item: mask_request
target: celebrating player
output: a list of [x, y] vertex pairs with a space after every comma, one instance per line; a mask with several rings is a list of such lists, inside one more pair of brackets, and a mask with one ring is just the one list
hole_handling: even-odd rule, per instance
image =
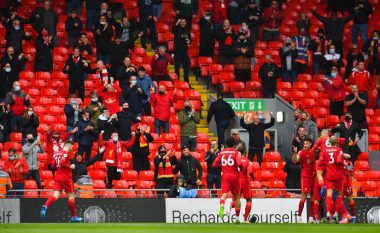
[[[304, 139], [304, 145], [302, 150], [297, 153], [297, 148], [293, 147], [294, 152], [293, 155], [292, 160], [294, 164], [301, 162], [301, 198], [299, 203], [298, 212], [298, 217], [297, 221], [302, 224], [302, 219], [301, 217], [305, 202], [308, 194], [309, 194], [312, 199], [312, 194], [314, 175], [315, 175], [314, 168], [315, 161], [314, 150], [311, 150], [312, 145], [313, 141], [309, 136]], [[313, 214], [314, 210], [313, 211], [314, 205], [310, 205], [310, 212], [309, 223], [314, 222]]]
[[239, 178], [239, 168], [241, 168], [241, 158], [240, 154], [237, 150], [233, 148], [235, 141], [231, 136], [226, 141], [227, 148], [223, 150], [219, 153], [217, 157], [214, 161], [212, 166], [216, 168], [217, 167], [222, 167], [222, 186], [221, 184], [222, 191], [222, 195], [220, 199], [220, 206], [219, 217], [223, 219], [224, 213], [224, 209], [225, 201], [229, 192], [231, 192], [233, 196], [235, 204], [235, 209], [237, 218], [236, 223], [240, 223], [239, 219], [241, 203], [240, 202], [240, 183], [238, 182]]
[[70, 158], [69, 154], [72, 151], [74, 144], [72, 141], [65, 141], [62, 150], [58, 153], [54, 153], [54, 159], [52, 165], [53, 169], [56, 169], [54, 180], [54, 188], [53, 186], [54, 191], [53, 195], [49, 197], [45, 204], [41, 208], [41, 218], [45, 218], [47, 209], [57, 200], [58, 200], [62, 191], [65, 190], [68, 196], [68, 203], [71, 213], [72, 217], [70, 218], [71, 222], [78, 222], [82, 221], [82, 218], [77, 216], [76, 215], [75, 197], [74, 186], [72, 178], [72, 172], [71, 170], [75, 169], [75, 165], [70, 163]]
[[344, 195], [348, 200], [348, 201], [350, 208], [351, 219], [351, 223], [355, 223], [356, 221], [356, 215], [355, 202], [353, 198], [352, 181], [353, 166], [351, 161], [347, 161], [346, 160], [347, 164], [345, 167], [344, 177], [343, 182], [343, 189]]
[[[250, 168], [251, 164], [250, 160], [247, 157], [247, 149], [245, 145], [245, 143], [239, 143], [234, 147], [240, 152], [241, 156], [241, 160], [242, 168], [239, 173], [240, 191], [240, 196], [244, 196], [245, 200], [246, 198], [246, 203], [244, 215], [244, 221], [245, 223], [249, 223], [249, 222], [248, 218], [251, 211], [252, 205], [252, 193], [250, 188], [249, 179], [250, 176], [253, 181], [254, 178], [252, 172]], [[232, 208], [235, 208], [235, 203], [231, 201], [230, 209], [230, 213]]]
[[[329, 130], [327, 129], [323, 129], [321, 132], [321, 136], [319, 140], [315, 144], [313, 147], [313, 150], [315, 150], [319, 148], [321, 150], [328, 147], [331, 147], [331, 145], [329, 141]], [[338, 138], [338, 143], [341, 148], [343, 146], [345, 142], [345, 138]]]
[[[333, 193], [335, 189], [337, 193], [336, 204], [337, 202], [337, 212], [341, 214], [342, 218], [341, 223], [348, 223], [348, 219], [351, 218], [344, 206], [342, 194], [343, 185], [342, 181], [344, 177], [344, 159], [351, 157], [348, 155], [343, 153], [341, 149], [337, 147], [337, 138], [333, 136], [329, 139], [331, 146], [324, 149], [320, 152], [320, 159], [317, 174], [318, 178], [318, 182], [321, 187], [325, 184], [327, 189], [326, 200], [326, 207], [327, 211], [326, 218], [332, 222], [332, 214], [335, 212], [334, 209]], [[325, 178], [322, 177], [322, 174], [325, 169]]]

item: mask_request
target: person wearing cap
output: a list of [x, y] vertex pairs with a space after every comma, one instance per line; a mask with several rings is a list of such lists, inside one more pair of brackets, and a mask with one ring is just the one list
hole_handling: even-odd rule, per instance
[[[173, 185], [174, 177], [173, 170], [175, 166], [177, 163], [177, 159], [175, 155], [175, 151], [171, 150], [167, 151], [165, 146], [161, 145], [158, 149], [158, 153], [154, 159], [154, 180], [156, 183], [156, 189], [168, 189]], [[165, 192], [159, 191], [158, 192], [158, 196], [163, 196]]]
[[113, 42], [111, 42], [109, 51], [110, 57], [110, 66], [111, 64], [110, 74], [112, 77], [116, 77], [117, 73], [119, 70], [123, 65], [123, 61], [124, 57], [128, 56], [129, 52], [127, 44], [121, 40], [121, 36], [117, 34], [116, 34], [115, 38]]
[[327, 53], [327, 49], [330, 42], [326, 39], [324, 29], [320, 27], [317, 31], [315, 39], [314, 37], [309, 44], [309, 48], [308, 48], [312, 53], [312, 58], [313, 74], [319, 74], [319, 73], [322, 68], [323, 63], [324, 59], [324, 55]]
[[[8, 160], [5, 160], [4, 167], [3, 165], [3, 170], [9, 174], [13, 187], [12, 191], [13, 190], [23, 190], [24, 188], [24, 180], [25, 175], [29, 172], [28, 164], [26, 160], [23, 156], [18, 153], [17, 153], [15, 148], [10, 148], [8, 151]], [[8, 199], [9, 198], [13, 198], [15, 194], [17, 199], [23, 196], [23, 192], [11, 191], [10, 190], [7, 194]]]
[[220, 148], [225, 142], [225, 132], [227, 128], [228, 128], [230, 124], [230, 120], [234, 118], [235, 117], [235, 113], [232, 108], [230, 104], [223, 100], [223, 96], [224, 97], [222, 93], [218, 93], [217, 98], [217, 100], [212, 103], [211, 103], [207, 116], [207, 122], [209, 125], [213, 116], [214, 116], [217, 127], [218, 140], [218, 144]]
[[344, 109], [345, 92], [344, 83], [343, 79], [341, 75], [339, 75], [339, 71], [337, 67], [335, 66], [334, 65], [331, 69], [331, 73], [326, 75], [323, 79], [326, 82], [324, 83], [327, 94], [330, 101], [330, 114], [332, 115], [336, 115], [340, 118], [343, 115]]
[[191, 151], [195, 151], [196, 150], [197, 142], [197, 126], [200, 122], [199, 113], [192, 108], [192, 103], [188, 100], [184, 102], [184, 110], [181, 111], [177, 113], [178, 119], [180, 124], [181, 146], [181, 147], [185, 146], [189, 147]]
[[189, 187], [194, 188], [199, 188], [197, 187], [203, 184], [201, 182], [203, 173], [203, 169], [198, 159], [193, 156], [190, 151], [190, 147], [186, 145], [182, 146], [182, 151], [181, 158], [177, 163], [173, 171], [173, 174], [177, 174], [178, 172], [185, 177], [185, 180]]
[[149, 116], [151, 115], [151, 106], [150, 101], [151, 91], [154, 93], [156, 91], [156, 87], [153, 82], [151, 78], [151, 77], [148, 76], [144, 67], [143, 66], [139, 66], [138, 68], [137, 85], [139, 85], [146, 94], [147, 95], [147, 99], [143, 99], [143, 105], [144, 115]]
[[203, 17], [199, 19], [199, 22], [198, 22], [200, 30], [200, 41], [199, 52], [199, 56], [213, 57], [214, 53], [215, 37], [215, 27], [214, 23], [211, 19], [211, 15], [209, 10], [206, 10]]
[[235, 73], [236, 81], [241, 81], [245, 83], [251, 80], [251, 58], [253, 55], [253, 45], [251, 40], [247, 39], [246, 33], [242, 32], [239, 32], [237, 39], [233, 43], [232, 47], [233, 55], [233, 60]]
[[77, 12], [74, 10], [73, 9], [70, 13], [70, 17], [67, 18], [65, 24], [65, 30], [67, 31], [68, 37], [68, 43], [69, 47], [72, 47], [76, 41], [78, 41], [82, 28], [82, 24], [80, 19], [77, 15]]
[[273, 112], [270, 112], [269, 114], [272, 120], [268, 123], [261, 123], [259, 118], [257, 114], [256, 113], [253, 117], [253, 121], [252, 122], [247, 124], [245, 121], [245, 115], [243, 114], [240, 120], [240, 126], [248, 131], [249, 137], [249, 144], [248, 157], [250, 161], [253, 161], [255, 154], [257, 157], [257, 161], [258, 161], [260, 166], [261, 166], [262, 160], [262, 156], [264, 152], [265, 145], [264, 132], [267, 129], [271, 127], [275, 124], [275, 120], [273, 116]]

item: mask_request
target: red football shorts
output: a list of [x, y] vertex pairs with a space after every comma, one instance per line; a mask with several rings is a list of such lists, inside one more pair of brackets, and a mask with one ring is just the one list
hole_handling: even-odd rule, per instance
[[326, 179], [325, 181], [325, 185], [327, 190], [332, 189], [332, 190], [341, 191], [343, 190], [343, 183], [342, 179], [330, 180]]
[[344, 194], [346, 197], [349, 196], [353, 195], [352, 185], [352, 181], [350, 176], [346, 176], [345, 174], [343, 181], [343, 190]]
[[225, 174], [223, 174], [222, 177], [222, 183], [221, 185], [222, 193], [227, 193], [231, 192], [232, 194], [237, 195], [240, 193], [240, 188], [239, 175]]
[[314, 177], [301, 177], [301, 192], [304, 193], [312, 193], [313, 189], [313, 183]]
[[72, 180], [66, 180], [64, 181], [60, 180], [56, 180], [54, 181], [53, 190], [56, 191], [60, 191], [65, 190], [66, 193], [73, 193], [75, 192], [74, 188], [74, 184]]
[[320, 194], [321, 188], [318, 183], [318, 181], [315, 177], [313, 185], [313, 200], [321, 201], [321, 200]]
[[240, 196], [244, 197], [246, 199], [252, 198], [252, 193], [250, 187], [249, 181], [247, 180], [240, 180]]

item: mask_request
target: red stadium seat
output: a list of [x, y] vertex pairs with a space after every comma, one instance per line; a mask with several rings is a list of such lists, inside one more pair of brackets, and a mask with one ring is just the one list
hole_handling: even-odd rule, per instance
[[51, 79], [51, 74], [48, 72], [36, 72], [36, 79], [39, 80], [47, 80]]
[[24, 180], [24, 183], [25, 189], [38, 189], [36, 181], [32, 180]]
[[308, 84], [306, 82], [302, 82], [301, 81], [297, 82], [294, 82], [293, 85], [293, 89], [297, 91], [307, 91], [309, 88]]
[[277, 82], [277, 89], [280, 90], [292, 91], [292, 86], [290, 82]]
[[197, 142], [202, 143], [208, 143], [210, 142], [209, 135], [206, 133], [197, 133]]
[[367, 177], [366, 172], [362, 171], [354, 171], [354, 175], [355, 179], [359, 180], [357, 181], [362, 181], [367, 180]]
[[354, 168], [356, 170], [365, 171], [369, 171], [370, 169], [370, 167], [368, 161], [355, 161]]
[[246, 89], [245, 88], [244, 82], [232, 82], [228, 85], [230, 85], [229, 88], [230, 88], [230, 92], [242, 91]]
[[22, 139], [22, 133], [16, 133], [14, 132], [10, 134], [10, 140], [13, 142], [18, 142], [20, 143]]
[[369, 134], [368, 137], [368, 143], [371, 144], [378, 144], [380, 141], [380, 139], [378, 135], [374, 134]]
[[264, 160], [267, 161], [276, 162], [280, 162], [282, 161], [281, 154], [278, 152], [272, 151], [274, 152], [266, 152], [265, 155]]
[[369, 159], [369, 157], [368, 152], [361, 152], [357, 158], [357, 160], [368, 161]]
[[315, 107], [313, 112], [313, 116], [316, 118], [320, 117], [324, 117], [328, 115], [328, 109], [320, 107]]
[[40, 171], [40, 178], [43, 180], [53, 180], [54, 176], [53, 178], [53, 173], [51, 171], [47, 170], [44, 170]]
[[140, 171], [140, 180], [149, 181], [154, 181], [154, 172], [152, 171]]
[[329, 128], [335, 127], [336, 125], [340, 123], [339, 117], [335, 115], [329, 115], [327, 116], [326, 117], [326, 127]]
[[367, 172], [367, 176], [368, 180], [373, 181], [380, 181], [380, 171], [378, 171], [372, 170], [374, 171], [369, 171]]
[[126, 170], [128, 171], [123, 171], [123, 175], [122, 173], [123, 180], [124, 179], [128, 181], [133, 181], [138, 180], [138, 176], [137, 171], [133, 170]]

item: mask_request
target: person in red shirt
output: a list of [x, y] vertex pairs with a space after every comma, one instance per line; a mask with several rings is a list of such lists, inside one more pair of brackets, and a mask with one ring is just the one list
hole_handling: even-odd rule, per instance
[[350, 76], [348, 80], [346, 80], [346, 83], [352, 85], [357, 85], [360, 93], [366, 94], [366, 98], [368, 98], [368, 93], [374, 86], [373, 80], [370, 74], [366, 69], [365, 71], [365, 65], [363, 61], [359, 61], [361, 62], [358, 62], [357, 66], [353, 71]]
[[271, 7], [266, 8], [263, 12], [263, 17], [264, 21], [263, 25], [264, 27], [263, 36], [263, 40], [266, 41], [278, 41], [280, 36], [279, 29], [281, 25], [282, 17], [281, 9], [279, 7], [279, 3], [275, 0], [271, 1]]
[[[301, 166], [301, 198], [299, 203], [298, 212], [298, 222], [302, 224], [302, 220], [301, 216], [308, 193], [312, 198], [313, 197], [312, 193], [314, 176], [315, 175], [314, 168], [315, 161], [314, 150], [311, 150], [313, 141], [310, 137], [305, 137], [304, 142], [303, 149], [297, 153], [297, 148], [293, 147], [294, 151], [292, 161], [295, 164], [300, 162]], [[315, 207], [311, 204], [309, 222], [314, 222], [314, 218], [312, 217], [314, 210], [312, 209]]]
[[350, 207], [351, 223], [355, 223], [356, 221], [356, 215], [355, 202], [353, 198], [352, 182], [353, 172], [353, 165], [351, 161], [346, 160], [347, 165], [343, 168], [346, 170], [344, 170], [343, 189], [344, 195], [347, 199]]
[[[252, 208], [252, 192], [250, 186], [249, 179], [254, 179], [252, 171], [252, 165], [251, 161], [246, 157], [248, 156], [247, 149], [244, 143], [239, 143], [233, 147], [240, 152], [241, 156], [241, 161], [242, 167], [239, 173], [240, 192], [240, 196], [242, 196], [245, 198], [246, 202], [245, 210], [244, 215], [244, 221], [245, 223], [249, 223], [249, 222], [248, 218]], [[230, 209], [230, 214], [232, 208], [235, 208], [235, 202], [231, 202]]]
[[169, 63], [174, 65], [174, 58], [166, 52], [166, 47], [164, 46], [160, 46], [157, 53], [153, 56], [151, 60], [152, 76], [152, 80], [157, 82], [162, 81], [172, 81], [169, 75], [168, 74], [168, 67]]
[[[12, 190], [23, 190], [24, 188], [24, 177], [29, 171], [28, 165], [26, 159], [16, 152], [16, 149], [12, 148], [11, 147], [8, 151], [8, 160], [5, 161], [3, 168], [3, 170], [9, 174], [13, 186]], [[15, 194], [17, 199], [23, 196], [23, 192], [8, 191], [7, 196], [9, 198], [13, 198]]]
[[343, 115], [344, 109], [345, 92], [343, 78], [339, 75], [339, 71], [337, 67], [333, 66], [331, 69], [331, 71], [330, 75], [327, 75], [323, 78], [325, 82], [325, 88], [330, 101], [330, 114], [333, 115], [338, 115], [339, 118]]
[[222, 195], [220, 199], [220, 204], [219, 217], [223, 220], [224, 213], [224, 209], [225, 201], [227, 197], [229, 192], [231, 192], [233, 196], [233, 200], [235, 204], [235, 209], [237, 218], [236, 223], [240, 223], [239, 219], [241, 203], [240, 202], [240, 183], [236, 181], [239, 180], [239, 171], [242, 167], [240, 152], [233, 148], [235, 144], [235, 140], [230, 136], [226, 141], [227, 148], [221, 151], [213, 162], [212, 167], [216, 168], [221, 167], [222, 169]]
[[110, 115], [112, 115], [120, 111], [120, 107], [119, 100], [122, 93], [122, 92], [121, 88], [113, 83], [109, 83], [108, 85], [102, 86], [98, 89], [98, 93], [99, 97], [103, 100], [104, 106], [109, 109]]
[[[335, 189], [338, 195], [336, 199], [337, 207], [338, 212], [342, 215], [342, 219], [339, 223], [348, 223], [348, 219], [352, 218], [348, 214], [343, 202], [342, 192], [343, 188], [344, 168], [344, 159], [351, 157], [347, 154], [344, 154], [342, 150], [336, 146], [338, 142], [336, 137], [333, 136], [329, 139], [331, 146], [324, 149], [320, 153], [320, 159], [317, 172], [318, 179], [318, 183], [321, 188], [325, 184], [327, 190], [326, 197], [326, 206], [327, 212], [326, 216], [328, 220], [332, 221], [332, 214], [335, 212], [334, 209], [333, 193]], [[325, 171], [325, 177], [322, 176], [324, 169]]]
[[[312, 150], [316, 151], [314, 150], [320, 149], [320, 150], [324, 149], [328, 147], [331, 147], [331, 144], [329, 140], [330, 136], [329, 135], [329, 131], [328, 129], [324, 129], [321, 131], [321, 135], [319, 139], [315, 144], [312, 149]], [[345, 138], [337, 138], [339, 147], [342, 148], [345, 142]]]
[[174, 97], [176, 94], [176, 88], [174, 91], [174, 95], [170, 95], [170, 94], [166, 92], [166, 89], [164, 85], [160, 85], [158, 89], [158, 93], [153, 93], [150, 98], [151, 104], [153, 109], [153, 113], [152, 115], [155, 119], [154, 123], [155, 127], [155, 131], [159, 136], [161, 133], [161, 127], [164, 133], [169, 133], [169, 131], [170, 109], [174, 102]]
[[53, 188], [54, 192], [52, 196], [50, 196], [46, 202], [41, 208], [41, 218], [45, 218], [47, 210], [55, 201], [59, 199], [60, 194], [63, 190], [67, 193], [68, 197], [68, 203], [71, 213], [72, 217], [70, 218], [71, 222], [81, 222], [83, 219], [80, 217], [76, 216], [75, 193], [73, 181], [72, 176], [72, 172], [75, 168], [75, 164], [71, 164], [70, 152], [71, 154], [74, 144], [72, 141], [65, 141], [62, 149], [57, 153], [54, 156], [52, 167], [56, 169], [54, 180], [54, 184]]
[[121, 175], [123, 171], [123, 167], [122, 154], [125, 149], [133, 146], [136, 137], [134, 132], [131, 133], [132, 137], [129, 141], [119, 141], [118, 133], [114, 131], [111, 135], [111, 139], [107, 141], [103, 141], [103, 135], [104, 131], [101, 131], [99, 138], [99, 147], [105, 146], [106, 148], [103, 159], [105, 159], [107, 168], [107, 188], [112, 189], [112, 180], [120, 180]]

